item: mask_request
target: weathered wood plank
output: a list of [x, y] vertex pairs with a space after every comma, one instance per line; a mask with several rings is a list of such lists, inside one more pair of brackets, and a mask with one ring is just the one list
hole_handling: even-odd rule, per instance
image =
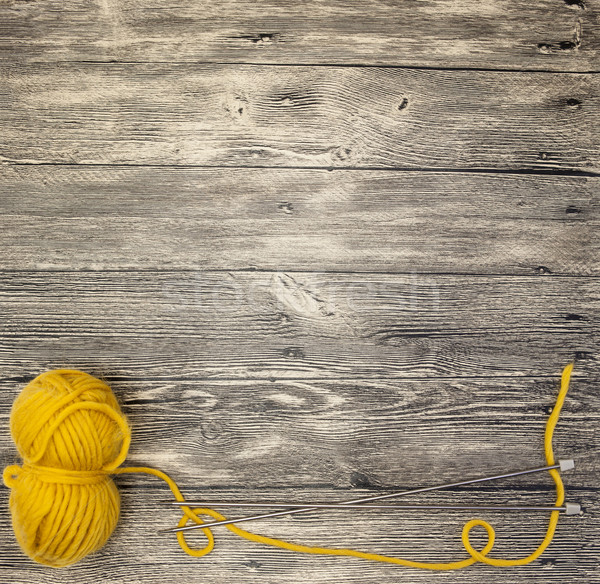
[[[22, 554], [10, 533], [10, 525], [7, 516], [0, 525], [6, 535], [0, 542], [4, 575], [22, 584], [87, 584], [97, 578], [109, 583], [162, 584], [166, 578], [176, 583], [226, 583], [243, 578], [247, 582], [287, 583], [294, 584], [307, 578], [318, 583], [394, 583], [410, 578], [409, 582], [428, 583], [458, 582], [480, 584], [483, 579], [491, 584], [527, 584], [531, 582], [587, 584], [594, 581], [597, 570], [597, 549], [594, 540], [599, 534], [597, 515], [593, 507], [596, 497], [595, 490], [577, 491], [576, 496], [592, 505], [589, 515], [561, 518], [552, 546], [530, 566], [507, 571], [478, 566], [453, 574], [421, 571], [353, 559], [297, 554], [248, 542], [224, 530], [216, 532], [216, 549], [205, 558], [191, 558], [180, 550], [174, 538], [156, 533], [156, 529], [172, 526], [179, 517], [173, 513], [149, 517], [149, 505], [165, 497], [165, 489], [144, 489], [142, 478], [124, 494], [120, 524], [105, 548], [65, 571], [50, 570], [34, 564]], [[459, 539], [463, 524], [474, 516], [433, 514], [399, 519], [397, 513], [383, 512], [365, 522], [362, 514], [321, 516], [310, 519], [285, 519], [257, 524], [251, 528], [257, 533], [279, 537], [299, 543], [360, 549], [421, 561], [462, 559], [468, 557]], [[544, 534], [547, 517], [530, 515], [505, 517], [495, 514], [484, 516], [498, 532], [493, 556], [517, 559], [534, 550]], [[269, 490], [253, 493], [217, 491], [217, 496], [270, 496]], [[288, 489], [279, 493], [279, 497], [305, 495], [319, 496], [323, 493]], [[481, 550], [486, 541], [479, 530], [473, 530], [472, 543]], [[526, 500], [548, 501], [548, 490], [529, 494]], [[201, 547], [204, 542], [200, 534], [189, 538], [190, 544]], [[358, 495], [357, 491], [339, 492], [342, 497]], [[510, 490], [502, 493], [517, 499]]]
[[382, 0], [350, 3], [342, 0], [298, 2], [291, 0], [275, 1], [227, 0], [214, 4], [204, 1], [176, 5], [166, 0], [149, 3], [132, 0], [98, 2], [47, 0], [32, 2], [7, 0], [0, 11], [0, 35], [11, 58], [47, 60], [90, 60], [251, 62], [258, 63], [365, 64], [443, 67], [537, 69], [581, 71], [598, 70], [600, 41], [597, 0], [543, 0], [535, 2], [500, 0], [481, 2], [446, 2], [442, 0], [423, 2], [392, 2]]
[[133, 167], [23, 166], [0, 165], [0, 265], [5, 269], [213, 269], [328, 270], [495, 274], [555, 274], [598, 275], [600, 271], [600, 224], [599, 179], [595, 177], [563, 177], [500, 174], [430, 173], [375, 171], [333, 171], [302, 169], [217, 169]]
[[[322, 381], [308, 385], [282, 380], [275, 382], [180, 381], [116, 380], [108, 378], [135, 430], [129, 463], [153, 465], [171, 473], [188, 495], [202, 495], [208, 499], [261, 500], [338, 500], [478, 476], [543, 464], [542, 441], [544, 425], [557, 391], [557, 379], [538, 378], [471, 380]], [[25, 559], [10, 536], [0, 539], [5, 577], [22, 573], [19, 582], [89, 582], [92, 573], [109, 574], [107, 582], [159, 582], [160, 571], [177, 569], [177, 577], [193, 582], [241, 576], [268, 582], [292, 582], [309, 573], [324, 582], [366, 581], [397, 582], [399, 575], [409, 575], [414, 582], [446, 582], [448, 576], [346, 559], [297, 555], [246, 542], [224, 531], [217, 531], [217, 548], [205, 559], [192, 559], [182, 554], [173, 538], [156, 534], [154, 530], [172, 525], [178, 517], [174, 511], [161, 508], [158, 502], [168, 497], [166, 487], [154, 478], [130, 475], [117, 478], [123, 494], [122, 522], [104, 550], [66, 571], [46, 571]], [[600, 447], [597, 434], [588, 430], [598, 425], [599, 399], [594, 380], [575, 376], [555, 435], [555, 453], [577, 459], [576, 470], [564, 475], [569, 500], [581, 502], [586, 512], [581, 517], [561, 518], [555, 542], [535, 564], [509, 573], [478, 567], [460, 573], [462, 582], [480, 582], [483, 573], [488, 582], [526, 583], [541, 574], [546, 582], [557, 582], [568, 573], [568, 582], [588, 582], [597, 569], [597, 542], [600, 529], [596, 507], [595, 461]], [[318, 515], [274, 520], [253, 524], [250, 530], [315, 545], [361, 548], [426, 561], [435, 558], [446, 561], [464, 557], [459, 531], [472, 514], [430, 513], [398, 517], [397, 512], [383, 511], [371, 514], [331, 512]], [[539, 475], [410, 498], [412, 502], [449, 504], [467, 499], [475, 504], [545, 504], [554, 500], [552, 483], [547, 476]], [[538, 544], [547, 519], [539, 515], [505, 515], [483, 514], [498, 529], [494, 556], [521, 557]], [[1, 367], [0, 406], [4, 419], [12, 401], [26, 380], [8, 381], [9, 368]], [[0, 459], [3, 465], [17, 460], [8, 434], [0, 435]], [[0, 506], [0, 530], [10, 531], [7, 506]]]
[[34, 67], [16, 63], [3, 67], [0, 118], [3, 127], [2, 160], [18, 162], [161, 164], [230, 166], [373, 167], [397, 168], [590, 171], [600, 172], [600, 146], [595, 129], [600, 121], [600, 77], [591, 75], [516, 72], [443, 71], [361, 68], [183, 64], [39, 64]]
[[238, 272], [133, 272], [70, 272], [4, 273], [0, 276], [0, 309], [1, 313], [0, 364], [11, 369], [15, 376], [32, 375], [41, 367], [102, 367], [116, 375], [131, 375], [133, 370], [141, 378], [315, 379], [350, 377], [387, 378], [391, 377], [533, 375], [552, 376], [579, 352], [590, 369], [597, 371], [599, 286], [597, 278], [431, 276], [330, 273]]
[[[272, 489], [273, 498], [279, 488], [334, 489], [330, 498], [340, 498], [336, 491], [357, 488], [396, 490], [460, 480], [460, 473], [475, 477], [544, 465], [543, 436], [549, 408], [554, 404], [560, 380], [560, 366], [552, 378], [437, 379], [411, 380], [396, 379], [318, 380], [307, 384], [283, 379], [275, 381], [263, 380], [138, 380], [105, 376], [120, 399], [133, 428], [130, 462], [135, 466], [144, 463], [173, 470], [187, 489], [216, 488]], [[591, 471], [600, 450], [600, 436], [589, 432], [600, 423], [600, 396], [594, 387], [597, 380], [583, 374], [579, 365], [555, 436], [556, 452], [581, 461], [582, 469], [567, 475], [576, 487], [591, 488], [595, 485], [583, 470]], [[3, 365], [0, 401], [5, 420], [12, 402], [25, 382], [11, 380], [9, 367]], [[546, 475], [527, 478], [517, 478], [501, 483], [517, 489], [524, 485], [543, 485], [551, 492], [553, 483]], [[6, 433], [1, 440], [7, 464], [18, 456]], [[128, 484], [140, 482], [136, 477], [122, 479]], [[489, 485], [491, 490], [497, 490], [499, 483]], [[430, 499], [431, 493], [417, 498]]]

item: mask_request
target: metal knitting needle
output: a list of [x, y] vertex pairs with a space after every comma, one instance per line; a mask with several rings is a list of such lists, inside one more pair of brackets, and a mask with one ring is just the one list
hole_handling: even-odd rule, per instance
[[[557, 469], [564, 471], [574, 468], [574, 460], [560, 460], [558, 464], [515, 472], [446, 484], [409, 490], [399, 492], [356, 499], [340, 503], [340, 505], [348, 505], [357, 504], [420, 493], [467, 485], [482, 482], [495, 480]], [[199, 524], [194, 524], [182, 527], [178, 527], [164, 530], [160, 530], [161, 533], [186, 531], [196, 529], [213, 527], [224, 525], [293, 514], [305, 513], [313, 511], [319, 508], [312, 506], [306, 506], [263, 514], [231, 519], [209, 523]], [[187, 502], [182, 502], [186, 507], [191, 504]]]
[[[312, 503], [305, 503], [316, 509], [339, 509], [343, 510], [348, 509], [382, 509], [403, 510], [407, 511], [416, 510], [466, 510], [489, 511], [556, 511], [567, 512], [567, 514], [575, 514], [574, 511], [575, 504], [566, 504], [570, 506], [527, 506], [485, 505], [481, 506], [477, 505], [413, 505], [383, 504], [368, 505], [360, 504], [326, 503]], [[246, 507], [250, 508], [257, 507], [266, 508], [281, 507], [298, 509], [298, 504], [272, 502], [272, 503], [215, 502], [178, 502], [173, 504], [181, 506], [214, 508], [212, 507]]]

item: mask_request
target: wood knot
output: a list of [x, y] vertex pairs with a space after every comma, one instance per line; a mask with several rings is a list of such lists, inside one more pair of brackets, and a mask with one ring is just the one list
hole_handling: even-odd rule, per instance
[[573, 321], [578, 320], [585, 320], [585, 317], [581, 315], [572, 313], [570, 313], [565, 315], [565, 320]]
[[300, 348], [293, 347], [289, 347], [283, 350], [283, 355], [288, 358], [295, 359], [301, 359], [305, 358], [305, 354], [304, 353]]
[[342, 161], [349, 159], [352, 151], [349, 147], [344, 147], [340, 146], [331, 150], [332, 158]]
[[262, 45], [271, 44], [279, 41], [280, 37], [280, 33], [260, 33], [252, 35], [244, 35], [241, 37], [253, 43], [253, 44]]
[[233, 96], [228, 96], [226, 103], [223, 106], [224, 110], [230, 115], [231, 119], [237, 122], [241, 122], [245, 121], [248, 116], [247, 107], [247, 101], [244, 97], [237, 95]]
[[291, 202], [280, 202], [278, 205], [278, 209], [283, 210], [285, 213], [290, 214], [293, 212], [293, 206]]
[[375, 486], [368, 476], [361, 472], [355, 471], [350, 474], [350, 483], [353, 488], [371, 488]]
[[259, 34], [257, 39], [253, 42], [258, 43], [272, 43], [274, 40], [274, 35], [270, 33], [262, 33], [264, 34]]
[[579, 208], [573, 205], [569, 205], [565, 210], [565, 213], [568, 214], [578, 214], [582, 212], [583, 211]]
[[222, 424], [217, 421], [209, 421], [202, 422], [200, 429], [200, 434], [208, 441], [212, 441], [218, 438], [222, 434], [223, 430]]

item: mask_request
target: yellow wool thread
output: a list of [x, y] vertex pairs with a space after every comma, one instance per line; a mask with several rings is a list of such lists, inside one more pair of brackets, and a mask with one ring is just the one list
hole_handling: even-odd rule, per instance
[[[120, 467], [126, 458], [131, 439], [131, 430], [109, 386], [88, 374], [74, 370], [54, 370], [40, 375], [25, 387], [14, 403], [11, 415], [11, 433], [24, 462], [22, 466], [12, 465], [4, 468], [3, 481], [11, 490], [10, 505], [14, 530], [18, 542], [28, 556], [39, 563], [55, 567], [69, 566], [102, 547], [116, 526], [120, 505], [118, 492], [110, 474], [144, 473], [153, 475], [165, 481], [178, 501], [185, 500], [174, 480], [162, 471], [147, 467]], [[545, 537], [534, 552], [522, 559], [510, 560], [487, 557], [494, 545], [495, 533], [492, 525], [480, 519], [473, 519], [465, 524], [462, 531], [462, 542], [470, 557], [459, 561], [444, 563], [419, 562], [356, 550], [306, 546], [251, 533], [232, 524], [225, 526], [232, 532], [248, 540], [302, 553], [347, 556], [423, 569], [443, 571], [461, 569], [478, 562], [501, 567], [526, 565], [538, 558], [552, 541], [560, 513], [552, 510]], [[552, 438], [568, 388], [574, 363], [569, 363], [563, 370], [558, 398], [546, 425], [544, 444], [547, 465], [555, 465]], [[212, 509], [182, 507], [183, 515], [178, 525], [182, 528], [190, 520], [202, 525], [201, 514], [220, 521], [227, 518]], [[203, 528], [208, 544], [200, 549], [190, 548], [182, 532], [177, 533], [178, 544], [189, 556], [202, 557], [214, 549], [214, 538], [210, 528]], [[477, 526], [484, 527], [489, 540], [481, 551], [474, 550], [469, 540], [470, 531]], [[556, 487], [556, 507], [564, 503], [564, 486], [558, 471], [553, 468], [550, 472]]]

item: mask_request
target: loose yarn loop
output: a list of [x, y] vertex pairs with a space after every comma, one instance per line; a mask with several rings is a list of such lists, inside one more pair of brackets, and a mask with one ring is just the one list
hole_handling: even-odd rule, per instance
[[[24, 463], [6, 467], [3, 474], [4, 484], [11, 489], [10, 505], [14, 530], [18, 543], [28, 556], [39, 563], [55, 567], [69, 566], [102, 547], [116, 526], [120, 508], [119, 494], [110, 474], [145, 473], [164, 479], [178, 502], [185, 500], [174, 480], [162, 471], [147, 467], [120, 467], [126, 458], [131, 439], [131, 430], [109, 386], [88, 374], [73, 370], [54, 370], [36, 377], [15, 400], [11, 415], [11, 433]], [[484, 520], [474, 519], [465, 524], [462, 531], [462, 542], [470, 557], [459, 561], [444, 563], [419, 562], [357, 550], [313, 547], [251, 533], [232, 524], [226, 526], [230, 531], [248, 540], [301, 553], [347, 556], [423, 569], [443, 571], [461, 569], [478, 562], [501, 567], [527, 565], [541, 555], [553, 539], [560, 511], [552, 511], [545, 537], [534, 552], [522, 559], [508, 560], [488, 557], [495, 540], [494, 528]], [[569, 363], [563, 370], [558, 398], [546, 425], [544, 443], [547, 465], [555, 465], [552, 438], [568, 389], [573, 363]], [[200, 516], [208, 516], [218, 521], [227, 519], [213, 509], [182, 507], [183, 515], [178, 524], [181, 528], [191, 520], [201, 525], [203, 521]], [[178, 544], [189, 556], [202, 557], [214, 549], [214, 536], [209, 528], [203, 528], [208, 543], [201, 549], [190, 548], [182, 532], [177, 533]], [[489, 540], [481, 551], [474, 550], [469, 539], [470, 530], [478, 526], [486, 530]], [[554, 468], [550, 472], [556, 487], [556, 507], [564, 504], [564, 486], [559, 472]]]

